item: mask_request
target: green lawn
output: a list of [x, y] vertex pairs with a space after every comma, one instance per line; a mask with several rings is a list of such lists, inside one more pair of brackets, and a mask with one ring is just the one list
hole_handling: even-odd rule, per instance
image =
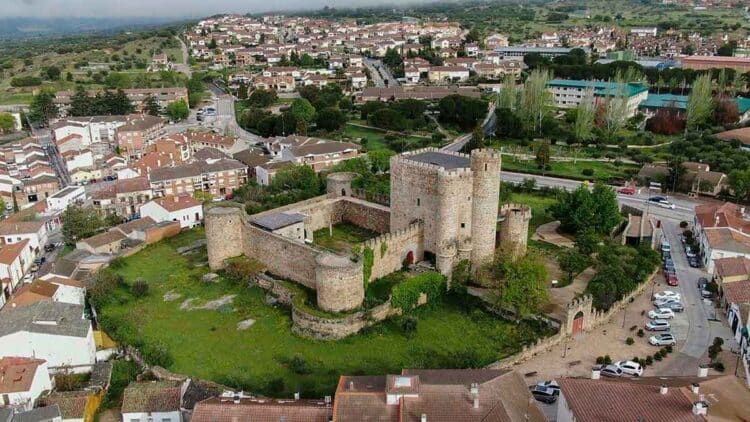
[[[258, 288], [241, 287], [221, 278], [218, 283], [203, 283], [200, 277], [209, 270], [201, 265], [206, 259], [205, 247], [194, 255], [181, 256], [174, 250], [205, 236], [198, 229], [154, 245], [124, 260], [126, 265], [116, 270], [128, 284], [140, 277], [149, 283], [150, 291], [146, 297], [137, 299], [124, 287], [117, 288], [110, 303], [98, 311], [103, 325], [115, 339], [133, 342], [143, 348], [164, 348], [172, 359], [167, 368], [175, 372], [242, 387], [255, 393], [290, 396], [294, 391], [316, 397], [334, 392], [339, 374], [374, 374], [397, 373], [403, 368], [452, 367], [480, 367], [518, 350], [520, 344], [535, 339], [537, 331], [523, 324], [518, 325], [494, 317], [451, 296], [431, 307], [417, 309], [418, 329], [410, 339], [404, 334], [396, 320], [384, 322], [358, 335], [336, 342], [315, 341], [298, 337], [291, 333], [290, 309], [265, 304], [266, 292]], [[233, 304], [214, 310], [181, 310], [180, 305], [186, 298], [197, 298], [191, 305], [199, 305], [228, 294], [236, 294]], [[256, 319], [255, 325], [244, 331], [236, 330], [237, 323], [248, 318]], [[180, 293], [183, 297], [169, 302], [162, 300], [166, 292]]]
[[378, 233], [346, 222], [334, 225], [330, 231], [328, 228], [319, 229], [313, 233], [313, 243], [327, 249], [348, 253], [351, 252], [351, 247], [356, 244], [364, 242], [364, 241], [378, 236]]
[[[594, 161], [562, 162], [551, 162], [551, 170], [543, 171], [538, 169], [536, 164], [533, 160], [525, 161], [518, 161], [508, 157], [504, 157], [503, 162], [503, 170], [514, 172], [518, 172], [534, 174], [541, 174], [549, 176], [575, 179], [579, 180], [600, 181], [605, 182], [614, 177], [621, 178], [626, 178], [637, 172], [639, 167], [633, 164]], [[584, 169], [589, 169], [593, 170], [593, 175], [587, 175], [583, 174]]]
[[363, 146], [368, 150], [387, 149], [393, 149], [388, 144], [398, 144], [403, 142], [405, 146], [404, 150], [414, 149], [430, 140], [425, 138], [410, 136], [402, 137], [396, 140], [390, 141], [385, 139], [386, 132], [352, 125], [346, 125], [344, 135], [352, 139], [361, 138]]
[[510, 199], [502, 202], [507, 203], [518, 203], [526, 205], [530, 207], [532, 211], [532, 218], [529, 224], [529, 235], [533, 234], [537, 227], [548, 222], [553, 221], [552, 217], [546, 211], [549, 207], [557, 202], [555, 198], [543, 196], [532, 193], [517, 193], [515, 192], [510, 195]]

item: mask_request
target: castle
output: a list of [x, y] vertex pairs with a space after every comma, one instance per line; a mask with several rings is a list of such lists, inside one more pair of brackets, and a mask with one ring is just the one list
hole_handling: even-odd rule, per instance
[[[525, 254], [530, 210], [527, 206], [512, 204], [499, 207], [501, 157], [499, 152], [487, 149], [474, 150], [470, 155], [428, 148], [404, 153], [391, 158], [390, 182], [391, 188], [390, 207], [366, 201], [353, 195], [351, 184], [356, 173], [333, 173], [327, 177], [327, 194], [318, 197], [253, 215], [247, 216], [242, 208], [216, 206], [205, 211], [205, 219], [209, 266], [213, 269], [223, 268], [225, 259], [245, 254], [263, 263], [271, 274], [296, 282], [316, 291], [318, 308], [334, 312], [353, 310], [362, 305], [366, 284], [400, 269], [405, 265], [428, 260], [443, 274], [449, 277], [455, 265], [464, 260], [470, 261], [473, 268], [493, 260], [497, 244], [502, 252], [514, 257]], [[363, 258], [325, 250], [313, 244], [313, 233], [317, 230], [331, 227], [345, 221], [380, 234], [360, 244]]]

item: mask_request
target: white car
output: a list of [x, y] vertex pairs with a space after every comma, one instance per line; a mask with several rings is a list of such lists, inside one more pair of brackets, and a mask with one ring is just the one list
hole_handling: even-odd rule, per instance
[[673, 209], [675, 208], [675, 204], [668, 201], [668, 199], [664, 197], [658, 196], [656, 197], [652, 197], [648, 199], [649, 202], [654, 204], [660, 207], [669, 209]]
[[652, 320], [647, 323], [645, 327], [647, 330], [652, 331], [666, 331], [670, 329], [670, 324], [669, 322], [665, 320], [658, 319], [656, 320]]
[[623, 373], [636, 376], [641, 376], [643, 372], [643, 367], [639, 364], [635, 362], [629, 361], [617, 361], [613, 365], [621, 369]]
[[673, 346], [677, 343], [674, 337], [671, 333], [664, 333], [656, 335], [650, 337], [649, 342], [651, 345], [658, 346], [666, 346], [668, 345]]
[[671, 310], [671, 305], [676, 303], [679, 304], [681, 303], [679, 299], [673, 298], [665, 298], [658, 300], [654, 301], [654, 306], [657, 308], [670, 308]]
[[655, 300], [659, 300], [663, 298], [675, 298], [679, 300], [681, 297], [680, 293], [669, 290], [664, 290], [666, 291], [659, 292], [655, 294], [654, 293], [653, 299]]
[[674, 313], [671, 309], [663, 308], [657, 308], [659, 309], [649, 311], [648, 316], [649, 319], [657, 320], [658, 319], [670, 319], [674, 318]]

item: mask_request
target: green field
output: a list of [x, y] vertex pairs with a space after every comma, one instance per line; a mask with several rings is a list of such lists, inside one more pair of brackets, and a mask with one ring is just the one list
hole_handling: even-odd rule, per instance
[[[542, 170], [538, 169], [536, 163], [532, 160], [522, 161], [516, 160], [510, 157], [503, 157], [502, 169], [508, 171], [575, 179], [579, 180], [600, 181], [606, 182], [611, 178], [627, 178], [638, 172], [639, 167], [634, 164], [595, 161], [561, 162], [551, 162], [551, 170]], [[593, 175], [586, 175], [583, 173], [584, 169], [589, 169], [593, 170]]]
[[385, 139], [386, 132], [374, 129], [351, 125], [347, 125], [344, 134], [353, 140], [359, 138], [365, 141], [363, 145], [369, 150], [386, 149], [393, 149], [389, 145], [404, 143], [404, 150], [413, 149], [432, 140], [421, 137], [409, 136], [399, 137], [397, 140], [389, 141]]
[[[410, 338], [401, 330], [398, 320], [386, 321], [358, 335], [336, 342], [317, 341], [300, 338], [292, 333], [290, 312], [286, 307], [266, 305], [266, 292], [256, 287], [243, 287], [221, 278], [218, 283], [203, 283], [200, 277], [209, 271], [203, 264], [206, 258], [205, 248], [193, 255], [181, 256], [175, 250], [205, 236], [200, 229], [154, 245], [124, 260], [125, 265], [117, 270], [128, 284], [139, 278], [149, 283], [150, 291], [146, 297], [136, 299], [124, 285], [117, 289], [111, 302], [99, 310], [102, 324], [115, 339], [138, 345], [144, 350], [164, 349], [173, 362], [166, 364], [171, 371], [241, 387], [256, 393], [288, 396], [298, 390], [306, 397], [333, 393], [340, 374], [374, 374], [397, 373], [403, 368], [476, 367], [488, 364], [517, 350], [522, 342], [529, 342], [537, 336], [537, 331], [525, 325], [506, 322], [451, 296], [439, 303], [414, 311], [419, 323], [417, 330]], [[181, 310], [180, 306], [187, 298], [194, 298], [193, 307], [229, 294], [236, 294], [233, 303], [214, 310]], [[238, 332], [236, 323], [251, 318], [257, 321], [248, 330]], [[168, 292], [182, 294], [179, 299], [165, 302], [163, 295]]]
[[313, 233], [313, 243], [327, 249], [333, 250], [345, 253], [350, 253], [353, 245], [361, 243], [367, 240], [378, 236], [378, 233], [372, 231], [355, 225], [350, 223], [345, 222], [334, 225], [330, 230], [327, 228], [319, 229]]

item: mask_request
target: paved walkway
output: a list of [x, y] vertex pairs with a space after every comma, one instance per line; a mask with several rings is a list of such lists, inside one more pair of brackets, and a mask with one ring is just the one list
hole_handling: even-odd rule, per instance
[[540, 225], [530, 239], [535, 240], [543, 241], [560, 247], [571, 248], [575, 246], [573, 239], [560, 234], [558, 230], [560, 226], [560, 221], [555, 221]]

